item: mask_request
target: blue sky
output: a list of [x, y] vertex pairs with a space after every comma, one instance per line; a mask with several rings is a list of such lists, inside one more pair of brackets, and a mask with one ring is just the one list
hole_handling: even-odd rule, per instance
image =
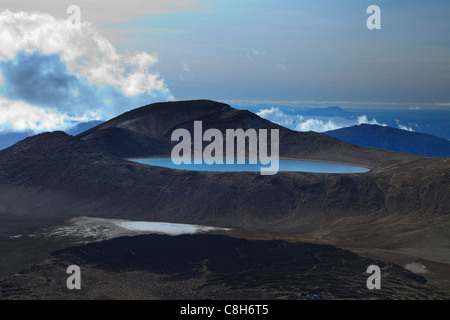
[[[450, 82], [450, 18], [450, 3], [443, 1], [378, 1], [382, 14], [382, 30], [370, 30], [366, 29], [367, 8], [374, 1], [214, 1], [215, 5], [206, 5], [196, 12], [154, 15], [120, 23], [104, 25], [105, 29], [116, 29], [118, 33], [134, 30], [122, 43], [118, 40], [118, 47], [151, 50], [157, 48], [160, 59], [159, 67], [177, 98], [195, 98], [199, 96], [221, 99], [300, 100], [342, 100], [415, 103], [448, 102], [450, 98], [449, 86]], [[189, 65], [189, 71], [183, 71], [182, 65]], [[249, 51], [261, 54], [248, 55]]]
[[[392, 0], [376, 1], [354, 0], [271, 0], [226, 0], [112, 1], [55, 1], [45, 0], [16, 2], [4, 0], [0, 6], [0, 131], [21, 130], [28, 125], [36, 130], [55, 130], [79, 120], [107, 119], [133, 108], [157, 101], [207, 98], [237, 104], [275, 103], [296, 106], [320, 106], [339, 105], [345, 108], [397, 108], [450, 109], [450, 2], [442, 0], [421, 1]], [[64, 28], [69, 4], [77, 4], [81, 10], [82, 29], [77, 33]], [[381, 8], [381, 30], [367, 30], [367, 7], [373, 3]]]

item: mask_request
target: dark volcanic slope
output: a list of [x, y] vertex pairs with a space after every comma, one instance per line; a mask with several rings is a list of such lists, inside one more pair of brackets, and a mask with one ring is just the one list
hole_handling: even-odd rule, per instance
[[246, 130], [250, 128], [259, 129], [280, 129], [280, 155], [287, 157], [303, 157], [303, 158], [364, 164], [370, 166], [391, 159], [406, 158], [399, 154], [380, 150], [376, 151], [346, 143], [325, 135], [313, 132], [296, 132], [275, 124], [248, 111], [236, 110], [225, 104], [207, 100], [194, 100], [190, 101], [158, 103], [135, 109], [77, 136], [84, 141], [88, 141], [112, 154], [123, 157], [158, 156], [169, 156], [174, 144], [170, 140], [172, 132], [178, 128], [187, 128], [193, 136], [193, 124], [195, 120], [203, 121], [203, 131], [212, 128], [217, 128], [223, 132], [227, 129], [240, 128]]
[[364, 124], [325, 132], [328, 135], [353, 144], [370, 147], [381, 148], [393, 151], [429, 156], [440, 157], [450, 157], [450, 141], [445, 139], [426, 134], [402, 130], [394, 128], [375, 125]]
[[[397, 266], [359, 257], [353, 253], [330, 246], [278, 241], [254, 241], [215, 235], [187, 235], [174, 237], [161, 235], [147, 235], [132, 237], [126, 237], [64, 249], [53, 253], [44, 263], [30, 268], [0, 282], [0, 298], [7, 299], [231, 299], [305, 299], [307, 294], [320, 294], [326, 299], [447, 299], [449, 295], [426, 284], [423, 278]], [[82, 289], [71, 291], [66, 288], [66, 268], [73, 264], [81, 266]], [[367, 267], [374, 264], [381, 268], [382, 286], [380, 290], [367, 290], [366, 283], [368, 276]]]

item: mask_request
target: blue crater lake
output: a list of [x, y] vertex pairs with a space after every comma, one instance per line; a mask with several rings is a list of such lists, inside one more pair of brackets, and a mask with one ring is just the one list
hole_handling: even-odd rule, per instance
[[[128, 160], [148, 165], [183, 170], [218, 172], [259, 172], [263, 168], [271, 165], [253, 164], [246, 163], [244, 164], [216, 164], [216, 163], [209, 165], [203, 162], [202, 164], [185, 164], [183, 163], [179, 165], [173, 163], [171, 158], [143, 158], [139, 159], [130, 159]], [[299, 172], [322, 173], [364, 173], [370, 171], [370, 169], [363, 167], [337, 163], [314, 161], [279, 159], [279, 165], [278, 172]]]

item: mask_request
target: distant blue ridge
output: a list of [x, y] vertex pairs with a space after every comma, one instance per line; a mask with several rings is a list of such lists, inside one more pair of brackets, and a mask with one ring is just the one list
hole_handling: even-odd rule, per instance
[[449, 140], [426, 134], [417, 132], [412, 132], [385, 126], [362, 124], [363, 125], [354, 126], [325, 132], [323, 133], [346, 142], [362, 146], [369, 147], [380, 148], [393, 151], [433, 157], [450, 157], [450, 142]]

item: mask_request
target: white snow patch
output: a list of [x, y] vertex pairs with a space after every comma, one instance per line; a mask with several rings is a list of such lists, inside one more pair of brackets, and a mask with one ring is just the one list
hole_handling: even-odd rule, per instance
[[114, 224], [125, 229], [135, 231], [141, 231], [155, 233], [159, 233], [171, 235], [189, 234], [193, 234], [203, 232], [207, 232], [217, 230], [230, 230], [228, 229], [211, 227], [207, 226], [187, 224], [173, 223], [156, 222], [138, 221], [114, 221]]
[[232, 229], [200, 225], [176, 223], [141, 221], [134, 221], [122, 219], [109, 219], [84, 217], [70, 219], [66, 225], [58, 226], [49, 230], [44, 230], [45, 237], [57, 237], [55, 238], [69, 237], [81, 240], [85, 242], [98, 241], [106, 240], [122, 236], [133, 236], [141, 234], [154, 234], [152, 233], [172, 235], [191, 234], [215, 231], [228, 231]]
[[404, 268], [405, 268], [410, 271], [417, 274], [424, 273], [430, 273], [425, 265], [420, 264], [413, 262], [415, 263], [410, 263], [405, 265]]

